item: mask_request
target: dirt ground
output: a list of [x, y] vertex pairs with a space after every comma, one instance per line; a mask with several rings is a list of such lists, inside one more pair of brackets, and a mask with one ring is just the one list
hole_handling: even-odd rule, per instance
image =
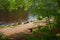
[[[17, 25], [17, 27], [12, 28], [8, 27], [6, 28], [0, 29], [0, 32], [4, 33], [3, 34], [8, 36], [13, 35], [17, 33], [21, 33], [21, 32], [25, 33], [29, 33], [29, 32], [28, 28], [32, 28], [37, 27], [34, 23], [35, 22], [31, 22], [26, 24]], [[40, 23], [41, 25], [45, 25], [47, 23], [43, 24], [45, 23]]]

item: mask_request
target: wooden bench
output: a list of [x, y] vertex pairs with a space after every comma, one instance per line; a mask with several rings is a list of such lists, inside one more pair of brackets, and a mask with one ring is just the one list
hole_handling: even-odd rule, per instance
[[44, 27], [39, 25], [37, 26], [32, 28], [28, 28], [28, 29], [31, 33], [33, 30], [34, 29], [38, 28], [41, 29], [39, 28]]

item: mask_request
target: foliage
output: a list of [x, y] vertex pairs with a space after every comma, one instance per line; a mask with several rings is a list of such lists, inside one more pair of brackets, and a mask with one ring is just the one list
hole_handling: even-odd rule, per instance
[[57, 37], [55, 32], [52, 32], [51, 29], [50, 31], [48, 27], [44, 27], [46, 28], [38, 29], [37, 31], [33, 32], [34, 35], [37, 40], [60, 40], [59, 38], [60, 38], [60, 37], [58, 37]]
[[[38, 0], [38, 2], [35, 2], [35, 6], [32, 8], [32, 12], [30, 13], [33, 13], [34, 15], [38, 15], [41, 16], [39, 15], [46, 17], [44, 16], [49, 16], [47, 15], [51, 16], [54, 15], [57, 9], [57, 3], [53, 1], [49, 0]], [[35, 1], [36, 1], [37, 0], [35, 0]], [[54, 14], [53, 15], [53, 13], [54, 13]]]
[[[60, 20], [59, 22], [60, 18], [60, 5], [59, 7], [60, 1], [58, 0], [36, 0], [34, 1], [34, 5], [31, 9], [30, 11], [35, 17], [37, 14], [38, 20], [40, 15], [41, 16], [44, 18], [44, 17], [48, 17], [48, 22], [50, 18], [53, 17], [54, 17], [56, 21], [55, 20], [56, 24], [54, 25], [59, 27], [60, 25]], [[48, 24], [50, 24], [49, 22]]]
[[0, 34], [0, 40], [10, 40], [8, 38], [1, 33]]
[[11, 11], [16, 10], [20, 8], [24, 8], [26, 11], [32, 4], [33, 0], [0, 0], [0, 10], [2, 10]]
[[42, 20], [42, 16], [37, 16], [38, 21], [39, 20]]
[[[8, 10], [8, 11], [16, 10], [18, 7], [22, 7], [23, 4], [22, 4], [23, 3], [23, 0], [0, 0], [0, 10]], [[21, 4], [22, 4], [22, 5]]]

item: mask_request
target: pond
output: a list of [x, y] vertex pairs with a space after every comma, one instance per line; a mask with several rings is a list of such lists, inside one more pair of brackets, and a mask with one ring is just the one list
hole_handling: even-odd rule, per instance
[[21, 22], [19, 23], [26, 21], [36, 20], [36, 17], [34, 17], [29, 13], [28, 12], [23, 10], [24, 9], [20, 9], [18, 10], [17, 10], [13, 12], [11, 12], [8, 14], [9, 13], [5, 11], [1, 11], [0, 14], [0, 25], [7, 24], [16, 23], [17, 22]]

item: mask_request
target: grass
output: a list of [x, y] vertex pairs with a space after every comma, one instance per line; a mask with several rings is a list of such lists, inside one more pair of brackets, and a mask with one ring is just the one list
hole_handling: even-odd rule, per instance
[[12, 28], [17, 27], [17, 25], [15, 26], [0, 26], [0, 28], [8, 28], [8, 27]]
[[10, 39], [1, 33], [0, 34], [0, 40], [8, 40]]

